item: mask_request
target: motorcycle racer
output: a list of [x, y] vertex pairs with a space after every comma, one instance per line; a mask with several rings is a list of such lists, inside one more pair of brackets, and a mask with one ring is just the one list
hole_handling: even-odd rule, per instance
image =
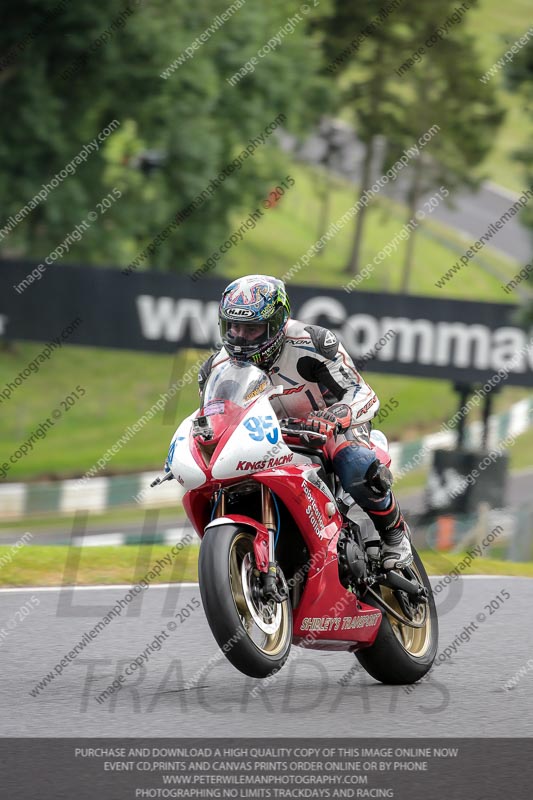
[[274, 385], [283, 385], [284, 393], [271, 399], [278, 418], [292, 417], [305, 420], [306, 429], [327, 436], [324, 450], [343, 488], [370, 518], [381, 539], [381, 563], [384, 570], [404, 568], [412, 563], [410, 533], [392, 489], [392, 476], [388, 468], [379, 462], [370, 443], [371, 420], [379, 411], [379, 401], [376, 394], [357, 371], [352, 360], [333, 332], [316, 325], [308, 325], [290, 317], [290, 303], [283, 281], [270, 276], [248, 275], [230, 283], [223, 292], [219, 308], [219, 325], [223, 348], [208, 358], [199, 371], [199, 386], [201, 392], [211, 370], [228, 359], [252, 363], [268, 373]]

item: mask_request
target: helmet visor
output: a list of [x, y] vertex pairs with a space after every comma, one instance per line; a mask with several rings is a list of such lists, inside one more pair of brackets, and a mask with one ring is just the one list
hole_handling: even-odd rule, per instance
[[249, 319], [238, 318], [231, 319], [231, 311], [227, 314], [221, 314], [220, 321], [220, 331], [222, 340], [231, 357], [238, 359], [249, 359], [267, 352], [282, 329], [285, 322], [284, 310], [279, 308], [267, 322], [257, 318]]
[[226, 319], [222, 318], [220, 321], [220, 330], [223, 343], [230, 346], [230, 350], [233, 354], [244, 356], [256, 353], [271, 337], [270, 324], [265, 322], [259, 322], [255, 320], [245, 322]]

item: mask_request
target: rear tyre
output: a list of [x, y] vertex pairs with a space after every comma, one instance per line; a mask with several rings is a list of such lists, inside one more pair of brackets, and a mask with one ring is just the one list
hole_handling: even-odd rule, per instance
[[[384, 610], [380, 629], [373, 645], [356, 653], [356, 657], [365, 670], [378, 681], [387, 684], [411, 684], [421, 679], [430, 669], [436, 656], [438, 641], [438, 622], [434, 599], [427, 573], [417, 552], [413, 546], [414, 561], [410, 568], [427, 589], [429, 595], [427, 603], [421, 603], [414, 617], [415, 622], [424, 623], [421, 628], [413, 628], [401, 623]], [[401, 615], [406, 616], [394, 592], [387, 587], [381, 586], [381, 595], [387, 604]], [[366, 596], [363, 601], [377, 608], [381, 608], [378, 602], [370, 596]]]
[[211, 631], [227, 659], [241, 672], [255, 678], [265, 678], [279, 670], [287, 660], [292, 640], [292, 610], [288, 599], [281, 603], [261, 601], [258, 593], [259, 579], [254, 573], [255, 565], [253, 548], [254, 534], [247, 530], [238, 528], [233, 525], [220, 525], [207, 531], [202, 540], [199, 559], [199, 580], [202, 602]]

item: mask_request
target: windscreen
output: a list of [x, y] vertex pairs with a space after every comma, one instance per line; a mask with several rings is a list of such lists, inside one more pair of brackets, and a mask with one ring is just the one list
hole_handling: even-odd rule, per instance
[[202, 401], [204, 414], [210, 414], [223, 413], [223, 405], [222, 401], [227, 400], [242, 408], [246, 408], [261, 395], [272, 388], [271, 381], [265, 373], [253, 365], [234, 362], [226, 362], [212, 372], [209, 377], [205, 386]]

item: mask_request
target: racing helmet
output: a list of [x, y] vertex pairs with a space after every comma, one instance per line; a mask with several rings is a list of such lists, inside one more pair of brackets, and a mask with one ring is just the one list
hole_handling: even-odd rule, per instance
[[223, 344], [230, 357], [237, 361], [248, 361], [262, 369], [269, 370], [280, 354], [284, 343], [286, 326], [290, 313], [290, 304], [283, 281], [270, 276], [258, 275], [250, 275], [238, 279], [229, 284], [223, 293], [219, 308], [219, 327]]

